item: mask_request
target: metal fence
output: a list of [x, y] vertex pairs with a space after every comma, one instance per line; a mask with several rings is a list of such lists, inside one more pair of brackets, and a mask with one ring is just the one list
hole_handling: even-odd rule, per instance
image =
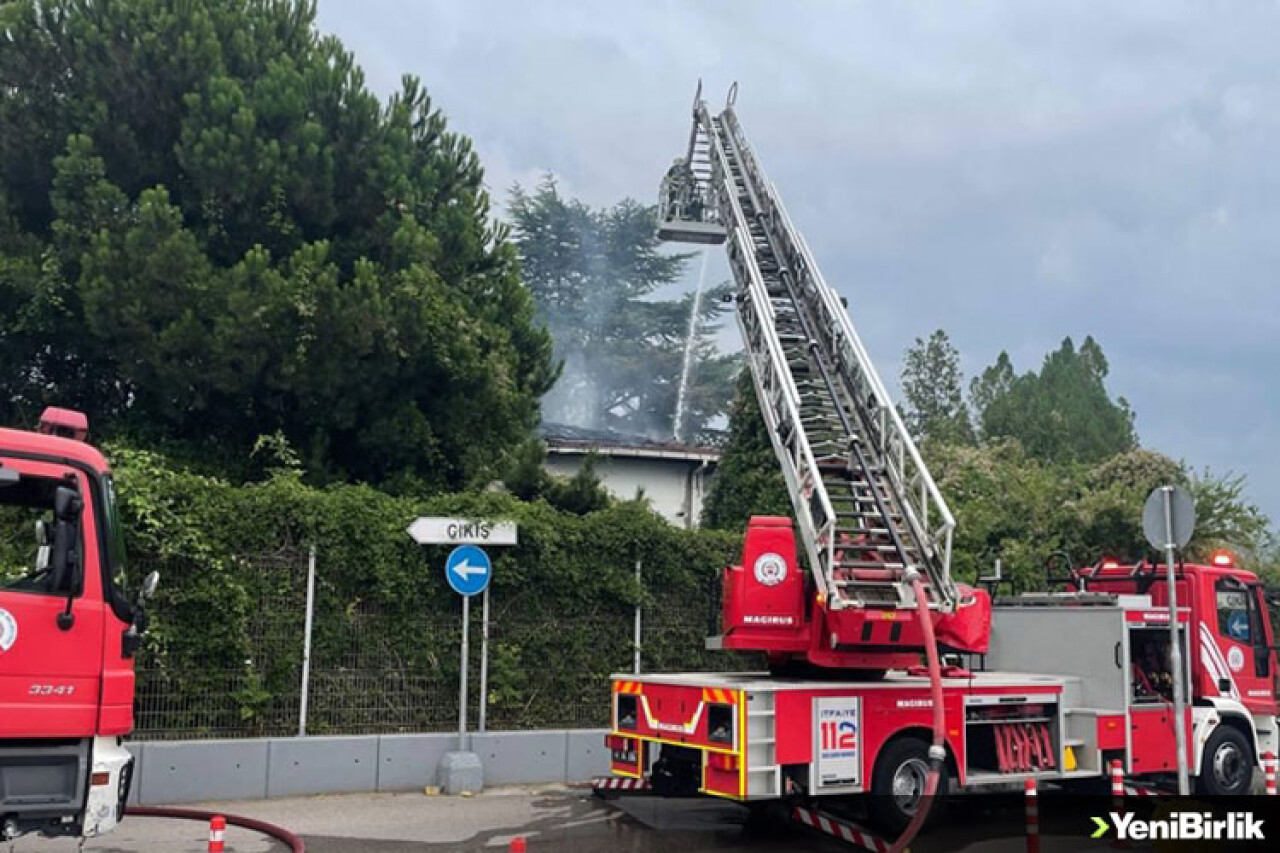
[[[198, 650], [182, 655], [163, 635], [180, 635], [185, 620], [203, 618], [162, 597], [156, 602], [154, 620], [159, 638], [139, 659], [135, 739], [152, 740], [447, 731], [458, 729], [461, 614], [392, 615], [362, 601], [341, 601], [325, 595], [323, 554], [315, 562], [317, 589], [313, 611], [309, 671], [305, 672], [308, 552], [304, 549], [247, 558], [249, 577], [262, 579], [244, 624], [249, 643], [245, 660], [208, 662]], [[633, 671], [636, 642], [633, 608], [602, 606], [599, 612], [553, 613], [507, 600], [494, 591], [487, 643], [488, 681], [482, 700], [479, 678], [483, 628], [478, 605], [471, 608], [468, 720], [473, 731], [483, 700], [488, 730], [602, 727], [607, 722], [610, 673]], [[763, 662], [752, 657], [704, 650], [712, 601], [651, 589], [649, 606], [641, 613], [640, 657], [643, 671], [758, 669]]]

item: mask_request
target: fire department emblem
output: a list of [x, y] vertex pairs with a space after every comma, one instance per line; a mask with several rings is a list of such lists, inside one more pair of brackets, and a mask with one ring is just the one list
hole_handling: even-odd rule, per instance
[[14, 644], [18, 636], [18, 626], [14, 617], [6, 610], [0, 608], [0, 652], [7, 652]]
[[765, 586], [776, 586], [784, 581], [787, 573], [787, 566], [785, 560], [779, 555], [775, 553], [767, 553], [760, 556], [754, 564], [754, 574], [756, 581]]
[[1234, 672], [1239, 672], [1243, 669], [1245, 661], [1243, 653], [1239, 647], [1233, 647], [1229, 651], [1227, 657], [1229, 668]]

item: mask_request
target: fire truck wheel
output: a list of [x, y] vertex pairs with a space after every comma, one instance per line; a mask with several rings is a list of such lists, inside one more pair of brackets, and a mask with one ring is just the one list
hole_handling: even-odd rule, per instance
[[1198, 793], [1205, 795], [1232, 796], [1248, 794], [1252, 784], [1253, 772], [1252, 750], [1246, 738], [1238, 729], [1228, 725], [1219, 725], [1210, 736], [1205, 746], [1200, 769], [1196, 782]]
[[[871, 795], [868, 806], [871, 817], [880, 828], [896, 837], [907, 827], [920, 805], [929, 768], [928, 754], [929, 744], [918, 737], [903, 737], [891, 742], [884, 748], [876, 762], [872, 777]], [[932, 824], [941, 812], [941, 800], [945, 799], [948, 785], [948, 775], [944, 766], [938, 785], [934, 805], [925, 826]]]

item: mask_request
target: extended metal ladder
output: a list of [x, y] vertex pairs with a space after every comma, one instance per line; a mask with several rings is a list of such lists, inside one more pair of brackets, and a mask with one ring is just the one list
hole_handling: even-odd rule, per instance
[[[950, 576], [950, 551], [954, 521], [858, 337], [840, 297], [825, 283], [808, 249], [748, 145], [734, 111], [736, 84], [722, 113], [713, 116], [699, 92], [694, 105], [694, 121], [682, 183], [689, 198], [709, 200], [710, 204], [667, 204], [659, 232], [662, 238], [695, 242], [725, 242], [737, 288], [737, 313], [758, 400], [787, 484], [809, 564], [828, 607], [915, 607], [907, 567], [917, 568], [925, 580], [931, 608], [954, 610], [958, 595]], [[664, 181], [664, 199], [671, 189]]]

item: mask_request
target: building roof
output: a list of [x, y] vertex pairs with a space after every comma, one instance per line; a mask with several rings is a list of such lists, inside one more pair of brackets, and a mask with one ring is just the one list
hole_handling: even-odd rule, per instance
[[609, 456], [660, 459], [676, 459], [715, 462], [719, 460], [720, 451], [713, 447], [670, 440], [656, 440], [645, 436], [625, 433], [607, 428], [593, 429], [558, 423], [542, 423], [540, 433], [551, 453], [580, 454], [595, 452]]

